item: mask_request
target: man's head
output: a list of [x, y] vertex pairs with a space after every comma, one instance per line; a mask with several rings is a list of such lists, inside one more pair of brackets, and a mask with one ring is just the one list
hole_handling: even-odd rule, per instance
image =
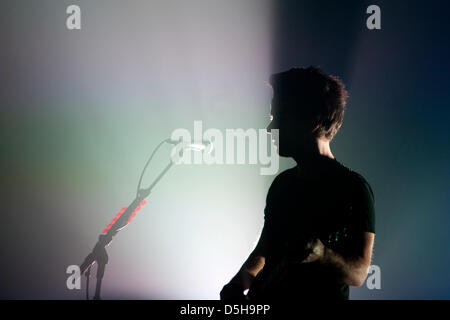
[[269, 82], [273, 89], [273, 97], [271, 107], [271, 114], [272, 120], [267, 129], [279, 129], [280, 138], [279, 152], [280, 156], [293, 156], [295, 152], [304, 146], [318, 139], [331, 141], [342, 125], [347, 96], [344, 84], [336, 77], [325, 74], [320, 68], [311, 67], [307, 68], [293, 68], [288, 71], [272, 75]]

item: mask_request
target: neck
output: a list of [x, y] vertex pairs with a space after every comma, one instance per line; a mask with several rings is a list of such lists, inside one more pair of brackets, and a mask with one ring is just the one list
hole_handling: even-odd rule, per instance
[[335, 159], [335, 158], [331, 151], [329, 142], [331, 141], [321, 138], [314, 138], [310, 144], [299, 149], [298, 153], [293, 157], [296, 162], [299, 169], [303, 172], [309, 173], [313, 173], [316, 171], [320, 171], [322, 162], [319, 161], [322, 159]]

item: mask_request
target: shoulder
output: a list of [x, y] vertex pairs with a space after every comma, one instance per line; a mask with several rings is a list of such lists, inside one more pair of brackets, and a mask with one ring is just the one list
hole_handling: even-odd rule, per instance
[[368, 201], [374, 202], [375, 198], [374, 197], [374, 193], [371, 186], [367, 180], [361, 174], [354, 171], [352, 171], [351, 176], [353, 189], [351, 190], [355, 193]]
[[290, 168], [283, 171], [276, 176], [273, 182], [273, 183], [281, 181], [287, 178], [290, 178], [296, 175], [297, 169], [296, 165], [295, 167]]
[[374, 201], [374, 193], [370, 184], [365, 177], [361, 174], [347, 167], [340, 163], [339, 164], [338, 170], [336, 170], [335, 180], [339, 186], [341, 184], [341, 190], [346, 190], [355, 195], [363, 195], [370, 198]]
[[295, 179], [296, 173], [296, 168], [298, 167], [294, 167], [283, 171], [275, 177], [269, 189], [274, 189], [280, 187], [281, 187], [287, 183], [288, 183], [294, 179]]
[[275, 199], [279, 197], [284, 193], [286, 189], [288, 189], [295, 179], [296, 175], [296, 167], [293, 167], [282, 172], [275, 177], [268, 190], [267, 195], [266, 202], [269, 203], [273, 201]]

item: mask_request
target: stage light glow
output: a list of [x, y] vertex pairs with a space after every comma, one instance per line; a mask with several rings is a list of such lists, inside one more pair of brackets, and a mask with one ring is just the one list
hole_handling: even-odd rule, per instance
[[[72, 93], [80, 103], [65, 107], [61, 124], [69, 127], [79, 147], [78, 153], [85, 157], [83, 166], [74, 162], [72, 170], [78, 190], [76, 203], [84, 203], [80, 210], [87, 213], [95, 203], [97, 215], [81, 215], [69, 218], [85, 227], [70, 257], [83, 257], [96, 241], [96, 232], [111, 211], [132, 200], [131, 190], [136, 188], [136, 178], [152, 149], [175, 129], [191, 126], [194, 120], [201, 120], [209, 127], [221, 130], [239, 128], [265, 128], [271, 93], [266, 81], [271, 72], [272, 20], [273, 1], [212, 1], [195, 0], [190, 2], [168, 1], [134, 1], [130, 4], [80, 1], [80, 7], [91, 17], [79, 34], [81, 44], [76, 49], [66, 40], [63, 45], [72, 64], [67, 67], [71, 75]], [[202, 165], [173, 166], [147, 198], [153, 204], [145, 207], [108, 247], [110, 259], [102, 286], [104, 298], [134, 298], [217, 299], [221, 288], [237, 270], [250, 252], [253, 239], [261, 230], [265, 197], [271, 177], [261, 177], [258, 166], [246, 165]], [[143, 185], [149, 185], [170, 159], [165, 146], [155, 157], [144, 176]], [[211, 152], [215, 146], [194, 142], [186, 147], [186, 152]], [[97, 122], [94, 128], [86, 117], [93, 114]], [[68, 95], [62, 94], [61, 100], [66, 101]], [[106, 20], [118, 23], [105, 25]]]

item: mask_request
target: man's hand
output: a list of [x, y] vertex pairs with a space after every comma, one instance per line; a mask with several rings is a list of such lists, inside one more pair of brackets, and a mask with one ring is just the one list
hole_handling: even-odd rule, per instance
[[265, 264], [265, 257], [267, 253], [267, 232], [265, 227], [264, 227], [257, 245], [240, 269], [238, 273], [233, 277], [229, 283], [224, 286], [220, 293], [220, 299], [223, 300], [244, 302], [248, 301], [248, 297], [244, 294], [244, 290], [249, 289], [255, 277], [263, 268]]
[[326, 246], [318, 239], [308, 241], [306, 246], [308, 251], [310, 252], [306, 259], [302, 263], [318, 262], [324, 265], [331, 267], [339, 273], [342, 282], [352, 286], [361, 286], [364, 282], [367, 276], [367, 272], [370, 265], [374, 240], [374, 233], [366, 232], [362, 232], [352, 236], [352, 254], [343, 255], [334, 251]]
[[325, 247], [323, 243], [322, 243], [320, 239], [314, 239], [310, 241], [309, 241], [306, 246], [306, 250], [310, 251], [309, 255], [304, 259], [302, 263], [309, 263], [317, 261], [323, 259], [325, 254]]

